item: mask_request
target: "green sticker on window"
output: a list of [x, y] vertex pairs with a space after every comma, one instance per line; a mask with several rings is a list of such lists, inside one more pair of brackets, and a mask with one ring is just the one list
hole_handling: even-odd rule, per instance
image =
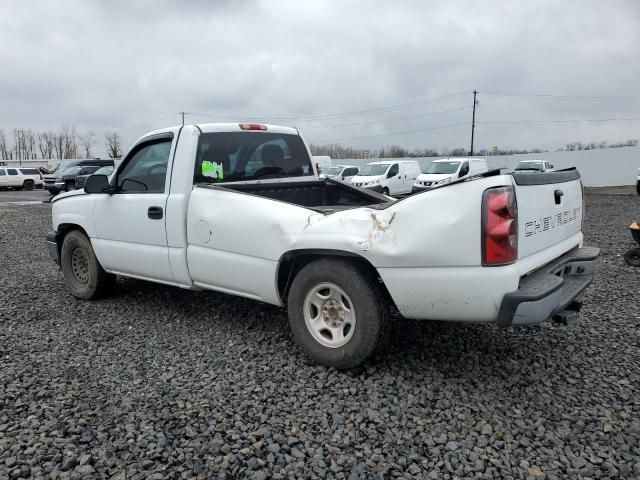
[[201, 171], [203, 176], [214, 178], [219, 180], [223, 180], [224, 178], [223, 165], [215, 162], [203, 161], [202, 164]]

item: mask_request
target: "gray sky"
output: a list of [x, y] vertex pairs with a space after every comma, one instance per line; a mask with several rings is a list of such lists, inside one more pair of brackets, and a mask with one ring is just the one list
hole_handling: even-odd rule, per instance
[[[200, 115], [187, 115], [187, 122], [251, 120], [263, 117], [316, 117], [271, 119], [270, 123], [298, 126], [309, 141], [339, 143], [370, 148], [393, 144], [411, 147], [468, 147], [473, 89], [479, 90], [475, 148], [506, 148], [559, 147], [570, 141], [616, 141], [640, 137], [640, 3], [635, 0], [511, 1], [273, 1], [106, 1], [22, 2], [0, 0], [0, 128], [48, 129], [73, 124], [80, 130], [92, 129], [100, 135], [96, 151], [103, 154], [102, 135], [107, 129], [119, 129], [127, 145], [148, 130], [177, 123], [179, 111], [196, 112]], [[594, 119], [637, 118], [632, 121], [497, 124], [480, 122]], [[590, 98], [510, 96], [495, 93], [582, 95]], [[358, 115], [327, 116], [361, 111]], [[637, 97], [610, 99], [592, 96]]]

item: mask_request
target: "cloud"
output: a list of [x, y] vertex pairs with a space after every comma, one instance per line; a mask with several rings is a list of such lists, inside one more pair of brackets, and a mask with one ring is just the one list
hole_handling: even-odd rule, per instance
[[[374, 1], [333, 2], [255, 1], [173, 1], [109, 2], [74, 1], [65, 2], [0, 2], [0, 63], [3, 67], [0, 77], [0, 128], [55, 128], [63, 123], [100, 132], [118, 128], [128, 143], [147, 130], [178, 122], [180, 110], [201, 115], [187, 115], [187, 121], [223, 121], [234, 116], [301, 117], [366, 110], [418, 101], [464, 91], [465, 95], [399, 109], [328, 119], [278, 121], [298, 126], [309, 140], [320, 141], [371, 136], [342, 142], [372, 148], [396, 143], [410, 147], [468, 146], [469, 125], [433, 130], [425, 129], [470, 121], [471, 90], [479, 89], [478, 122], [638, 117], [638, 100], [548, 98], [493, 95], [504, 92], [573, 95], [635, 96], [639, 73], [640, 9], [635, 1], [529, 2], [522, 1], [402, 2]], [[578, 140], [618, 140], [640, 136], [640, 122], [508, 124], [478, 123], [476, 141], [478, 147], [552, 147]], [[390, 132], [423, 131], [392, 136]], [[340, 124], [365, 124], [330, 128]], [[428, 115], [445, 109], [452, 112]]]

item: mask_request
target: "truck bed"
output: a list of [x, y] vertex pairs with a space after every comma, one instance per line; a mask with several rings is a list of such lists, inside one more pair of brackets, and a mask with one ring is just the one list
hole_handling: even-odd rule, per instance
[[327, 210], [345, 209], [364, 206], [387, 205], [393, 201], [383, 195], [356, 188], [338, 181], [327, 179], [323, 180], [261, 183], [242, 183], [218, 185], [198, 185], [209, 188], [218, 188], [236, 191], [267, 198], [314, 209]]

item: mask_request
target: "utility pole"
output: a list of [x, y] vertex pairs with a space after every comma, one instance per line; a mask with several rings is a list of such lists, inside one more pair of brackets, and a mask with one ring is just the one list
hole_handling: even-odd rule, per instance
[[185, 112], [180, 112], [180, 113], [182, 117], [182, 124], [184, 127], [184, 120]]
[[478, 92], [475, 89], [473, 92], [473, 105], [472, 122], [471, 137], [470, 156], [473, 156], [474, 152], [474, 137], [475, 125], [475, 121], [476, 103], [477, 105], [476, 97]]

